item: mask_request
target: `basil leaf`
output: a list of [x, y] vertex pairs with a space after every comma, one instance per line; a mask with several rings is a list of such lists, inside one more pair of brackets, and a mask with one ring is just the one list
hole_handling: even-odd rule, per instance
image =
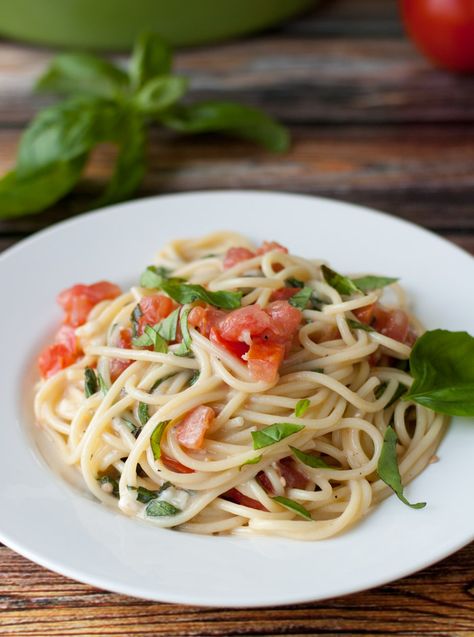
[[109, 386], [108, 386], [100, 372], [97, 372], [98, 383], [101, 390], [104, 395], [106, 395], [109, 389]]
[[392, 427], [388, 426], [385, 433], [381, 452], [377, 467], [377, 472], [382, 481], [393, 490], [399, 499], [405, 504], [415, 509], [420, 509], [426, 506], [426, 502], [420, 502], [412, 505], [403, 494], [403, 488], [399, 471], [396, 449], [397, 439], [396, 433]]
[[163, 291], [180, 304], [186, 304], [197, 300], [201, 300], [216, 307], [226, 309], [235, 309], [241, 306], [241, 302], [242, 292], [220, 291], [212, 292], [197, 284], [182, 283], [179, 279], [162, 279], [159, 286]]
[[285, 283], [288, 287], [299, 288], [304, 288], [306, 284], [302, 281], [293, 277], [291, 277], [285, 281]]
[[181, 510], [169, 503], [163, 500], [155, 499], [149, 502], [145, 510], [147, 516], [152, 517], [172, 516], [177, 514], [181, 512]]
[[410, 372], [415, 380], [409, 391], [405, 396], [405, 400], [412, 400], [435, 411], [449, 415], [470, 417], [474, 416], [474, 338], [466, 332], [453, 332], [438, 329], [433, 331], [428, 331], [417, 339], [410, 356]]
[[141, 309], [140, 304], [137, 304], [132, 312], [131, 316], [132, 334], [132, 338], [136, 338], [138, 334], [138, 330], [139, 320], [143, 315], [143, 311]]
[[[114, 497], [118, 498], [119, 496], [119, 486], [118, 481], [110, 477], [110, 476], [105, 475], [98, 478], [97, 479], [97, 480], [101, 486], [106, 485], [110, 485], [111, 493]], [[109, 490], [103, 490], [107, 492]]]
[[364, 323], [362, 323], [352, 319], [347, 319], [347, 323], [351, 329], [357, 329], [362, 330], [368, 332], [372, 332], [377, 331], [369, 325]]
[[200, 372], [199, 370], [195, 370], [188, 383], [189, 387], [190, 387], [195, 384], [198, 380], [200, 376]]
[[305, 309], [311, 296], [313, 292], [312, 288], [308, 287], [304, 287], [288, 300], [289, 304], [298, 309], [303, 310]]
[[272, 499], [291, 511], [296, 513], [300, 516], [307, 520], [311, 520], [313, 519], [309, 511], [303, 506], [297, 502], [291, 499], [281, 496], [273, 496]]
[[307, 411], [311, 404], [309, 399], [302, 399], [297, 402], [294, 413], [296, 417], [303, 417]]
[[140, 336], [138, 337], [132, 337], [132, 345], [137, 348], [146, 347], [153, 345], [153, 340], [146, 331]]
[[181, 311], [180, 325], [182, 336], [182, 341], [180, 345], [175, 351], [175, 355], [180, 356], [187, 356], [191, 352], [191, 348], [192, 340], [189, 330], [188, 323], [188, 316], [191, 308], [186, 308]]
[[186, 93], [188, 86], [188, 81], [186, 77], [171, 75], [159, 76], [148, 81], [136, 95], [134, 98], [134, 103], [137, 109], [142, 113], [149, 115], [156, 114], [170, 107]]
[[138, 418], [142, 426], [144, 426], [148, 421], [150, 417], [149, 412], [149, 407], [148, 403], [140, 402], [138, 408]]
[[256, 142], [273, 152], [285, 152], [289, 146], [289, 135], [287, 129], [279, 124], [260, 110], [232, 102], [217, 102], [205, 102], [189, 105], [179, 105], [163, 113], [160, 117], [160, 121], [167, 126], [180, 132], [193, 134], [217, 131]]
[[168, 278], [171, 271], [161, 266], [148, 266], [144, 273], [140, 276], [140, 286], [149, 289], [159, 289], [163, 280]]
[[[397, 388], [392, 398], [387, 404], [384, 408], [387, 408], [391, 406], [405, 394], [407, 393], [408, 389], [406, 386], [399, 382]], [[382, 396], [385, 391], [387, 387], [387, 383], [385, 382], [380, 385], [374, 389], [374, 394], [377, 400]]]
[[172, 52], [170, 48], [163, 40], [160, 36], [155, 33], [143, 33], [139, 37], [135, 44], [130, 65], [129, 74], [132, 87], [135, 91], [142, 87], [150, 80], [156, 76], [168, 74], [171, 69], [172, 59]]
[[276, 423], [266, 427], [264, 429], [257, 431], [251, 433], [253, 440], [253, 445], [254, 449], [258, 449], [272, 445], [293, 434], [304, 429], [304, 425], [298, 425], [290, 423], [286, 423]]
[[366, 292], [385, 287], [398, 281], [398, 278], [376, 276], [372, 275], [352, 279], [352, 281], [360, 291]]
[[153, 348], [154, 346], [154, 351], [162, 353], [168, 353], [168, 347], [166, 341], [158, 333], [155, 329], [148, 325], [145, 325], [144, 332], [148, 335], [152, 342]]
[[53, 92], [64, 95], [76, 95], [80, 94], [114, 99], [125, 92], [128, 85], [128, 78], [126, 73], [117, 67], [103, 59], [91, 54], [84, 53], [65, 53], [55, 56], [45, 72], [39, 79], [36, 85], [36, 90]]
[[333, 270], [325, 265], [321, 265], [321, 269], [324, 279], [329, 285], [335, 289], [342, 295], [351, 295], [355, 293], [362, 292], [349, 277], [344, 276]]
[[169, 342], [176, 340], [177, 326], [180, 311], [178, 307], [176, 310], [175, 310], [164, 319], [163, 319], [159, 325], [156, 329], [157, 333], [164, 339]]
[[258, 455], [246, 461], [240, 465], [239, 470], [239, 471], [246, 465], [251, 465], [256, 464], [261, 461], [261, 460], [263, 456], [262, 455]]
[[301, 461], [304, 464], [312, 468], [325, 468], [336, 469], [336, 467], [332, 467], [319, 457], [304, 452], [293, 446], [289, 446], [289, 447], [297, 459]]
[[166, 482], [157, 490], [150, 490], [144, 487], [140, 486], [136, 489], [137, 495], [136, 499], [140, 502], [146, 504], [155, 499], [162, 493], [167, 489], [172, 486], [171, 482]]
[[322, 301], [316, 296], [314, 292], [311, 295], [309, 300], [311, 309], [320, 311], [323, 308], [324, 302]]
[[175, 372], [164, 377], [159, 379], [155, 382], [151, 388], [149, 394], [153, 393], [156, 388], [160, 386], [163, 382], [175, 376], [176, 374]]
[[84, 371], [84, 389], [85, 397], [88, 398], [96, 393], [99, 389], [98, 385], [98, 381], [95, 372], [92, 368], [86, 367]]
[[84, 155], [68, 162], [59, 161], [48, 166], [48, 168], [34, 174], [20, 176], [16, 170], [12, 170], [0, 179], [0, 218], [10, 218], [40, 212], [60, 199], [70, 191], [79, 180], [87, 157]]
[[166, 420], [157, 424], [151, 435], [150, 440], [152, 450], [155, 461], [161, 457], [161, 446], [160, 448], [161, 439], [165, 429], [170, 422], [170, 420]]
[[122, 421], [132, 434], [136, 437], [138, 437], [137, 436], [141, 429], [141, 427], [138, 427], [135, 423], [128, 419], [122, 416], [121, 419]]

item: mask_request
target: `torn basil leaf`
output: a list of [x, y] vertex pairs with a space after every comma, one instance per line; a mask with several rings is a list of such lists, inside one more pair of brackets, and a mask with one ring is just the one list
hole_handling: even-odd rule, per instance
[[172, 516], [177, 514], [181, 512], [181, 510], [169, 503], [163, 500], [153, 499], [148, 504], [145, 510], [147, 516], [152, 517]]
[[344, 276], [325, 265], [321, 265], [321, 270], [325, 281], [342, 295], [350, 295], [361, 292], [361, 291], [353, 281], [348, 277]]
[[169, 379], [177, 375], [176, 374], [175, 372], [164, 377], [159, 379], [154, 383], [149, 392], [151, 394], [164, 382]]
[[109, 387], [105, 381], [105, 380], [100, 372], [97, 372], [97, 375], [99, 387], [103, 394], [106, 395], [109, 389]]
[[138, 418], [142, 426], [144, 426], [150, 418], [149, 413], [149, 407], [148, 403], [140, 402], [138, 408]]
[[295, 447], [289, 446], [292, 452], [298, 460], [299, 460], [304, 464], [312, 468], [316, 468], [317, 469], [322, 468], [337, 469], [329, 465], [323, 460], [319, 457], [302, 451]]
[[143, 315], [143, 313], [141, 309], [140, 304], [137, 304], [132, 312], [131, 317], [132, 335], [135, 339], [138, 335], [138, 330], [139, 320]]
[[114, 497], [119, 498], [119, 486], [118, 481], [114, 479], [107, 475], [103, 475], [97, 479], [99, 483], [105, 492], [111, 493]]
[[195, 384], [198, 380], [200, 376], [200, 370], [195, 370], [192, 375], [188, 383], [189, 387], [190, 387]]
[[310, 299], [313, 292], [312, 288], [308, 287], [303, 287], [294, 295], [288, 299], [289, 304], [296, 308], [303, 311], [306, 307]]
[[188, 325], [188, 316], [191, 308], [184, 308], [181, 312], [180, 325], [182, 336], [182, 341], [178, 348], [174, 352], [175, 355], [180, 356], [188, 356], [191, 352], [191, 348], [192, 340]]
[[148, 347], [153, 346], [154, 352], [164, 353], [168, 353], [168, 346], [164, 338], [158, 333], [157, 328], [158, 326], [153, 327], [146, 325], [143, 333], [141, 336], [132, 338], [132, 342], [133, 346], [139, 348], [144, 347]]
[[367, 292], [385, 287], [394, 283], [398, 281], [398, 278], [389, 277], [385, 277], [370, 275], [366, 276], [352, 279], [352, 281], [360, 291]]
[[152, 433], [150, 438], [150, 442], [153, 454], [155, 461], [161, 457], [161, 439], [163, 435], [165, 429], [170, 422], [170, 420], [165, 420], [158, 423]]
[[252, 458], [251, 458], [240, 465], [239, 470], [241, 470], [243, 466], [256, 464], [259, 462], [260, 462], [263, 456], [261, 455], [259, 455]]
[[157, 333], [164, 339], [169, 342], [176, 340], [177, 328], [178, 321], [180, 309], [178, 308], [175, 310], [164, 319], [161, 322], [158, 326], [155, 326]]
[[388, 426], [385, 433], [381, 452], [377, 467], [377, 472], [382, 481], [393, 490], [399, 499], [405, 504], [415, 509], [420, 509], [426, 506], [426, 502], [421, 502], [412, 504], [407, 500], [403, 494], [403, 488], [399, 471], [396, 447], [397, 441], [397, 435], [394, 429], [390, 426]]
[[144, 487], [140, 486], [135, 489], [133, 486], [128, 488], [132, 490], [136, 490], [137, 496], [136, 500], [144, 504], [147, 504], [151, 501], [155, 499], [162, 493], [167, 489], [172, 486], [171, 482], [166, 482], [157, 490], [150, 490]]
[[305, 283], [297, 278], [291, 277], [285, 281], [286, 286], [294, 288], [303, 288], [305, 287]]
[[276, 423], [264, 428], [264, 429], [257, 431], [251, 433], [253, 440], [253, 445], [254, 449], [260, 449], [274, 444], [291, 435], [304, 429], [304, 425], [298, 425], [290, 423], [286, 423]]
[[121, 420], [130, 432], [131, 432], [136, 438], [141, 429], [141, 427], [137, 426], [134, 422], [129, 419], [122, 416]]
[[162, 266], [152, 266], [148, 266], [142, 274], [140, 278], [140, 286], [149, 289], [157, 289], [161, 287], [161, 282], [165, 279], [169, 278], [171, 271], [166, 268]]
[[282, 496], [275, 496], [271, 498], [284, 507], [293, 512], [297, 514], [307, 520], [311, 520], [313, 519], [310, 513], [304, 506], [293, 500]]
[[86, 367], [84, 371], [84, 389], [85, 397], [88, 398], [96, 393], [99, 389], [98, 382], [95, 372], [92, 368]]
[[311, 403], [309, 399], [302, 399], [297, 402], [297, 403], [295, 407], [295, 411], [294, 412], [296, 417], [303, 417], [309, 408]]
[[375, 332], [374, 328], [367, 324], [351, 319], [347, 319], [347, 323], [351, 329], [355, 329], [362, 330], [368, 332]]
[[193, 301], [200, 300], [219, 308], [226, 309], [235, 309], [241, 307], [241, 302], [242, 292], [222, 291], [210, 292], [200, 285], [183, 283], [179, 279], [162, 279], [159, 286], [163, 291], [180, 304], [192, 303]]

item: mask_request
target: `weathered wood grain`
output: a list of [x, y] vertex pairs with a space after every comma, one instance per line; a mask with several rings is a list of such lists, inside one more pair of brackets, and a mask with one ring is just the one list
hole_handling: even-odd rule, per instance
[[97, 590], [46, 571], [5, 548], [0, 549], [0, 562], [3, 567], [0, 577], [0, 634], [5, 637], [16, 636], [48, 637], [52, 636], [89, 635], [127, 636], [132, 635], [209, 636], [248, 635], [377, 635], [432, 635], [449, 637], [474, 634], [474, 543], [448, 559], [417, 574], [371, 591], [329, 601], [264, 610], [244, 610], [212, 609], [152, 603]]

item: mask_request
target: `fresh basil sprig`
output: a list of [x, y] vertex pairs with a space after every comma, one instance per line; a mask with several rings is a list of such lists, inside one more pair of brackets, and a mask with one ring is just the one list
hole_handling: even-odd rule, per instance
[[241, 302], [242, 292], [224, 291], [209, 291], [199, 284], [190, 284], [176, 278], [165, 278], [154, 270], [154, 266], [151, 266], [141, 275], [140, 282], [143, 287], [146, 282], [146, 287], [154, 289], [161, 289], [169, 296], [180, 304], [192, 303], [193, 301], [200, 300], [219, 308], [224, 309], [235, 309], [241, 307]]
[[136, 500], [144, 504], [148, 504], [152, 500], [156, 499], [159, 495], [172, 486], [171, 482], [166, 481], [158, 490], [150, 490], [142, 486], [136, 487], [127, 487], [131, 490], [135, 490], [137, 494]]
[[119, 486], [118, 481], [108, 475], [104, 475], [96, 479], [102, 487], [106, 485], [111, 494], [112, 495], [117, 498], [119, 497]]
[[364, 293], [376, 289], [380, 289], [397, 281], [397, 278], [368, 275], [363, 277], [352, 279], [339, 273], [322, 264], [321, 269], [324, 279], [329, 285], [337, 290], [341, 295], [351, 295], [355, 293]]
[[156, 517], [169, 516], [176, 515], [182, 511], [170, 503], [163, 500], [153, 499], [147, 504], [145, 511], [147, 516], [152, 517]]
[[84, 389], [85, 397], [88, 398], [96, 393], [99, 389], [99, 385], [97, 377], [94, 370], [92, 368], [86, 367], [84, 371]]
[[306, 286], [301, 288], [298, 292], [289, 299], [289, 304], [298, 309], [303, 310], [305, 309], [310, 299], [313, 292], [311, 287]]
[[253, 141], [274, 152], [283, 152], [289, 147], [289, 135], [285, 128], [257, 109], [229, 102], [211, 102], [182, 105], [178, 103], [188, 89], [188, 79], [171, 73], [172, 57], [170, 49], [157, 34], [149, 33], [140, 36], [135, 44], [129, 69], [125, 71], [107, 61], [88, 53], [68, 53], [57, 55], [37, 82], [36, 89], [62, 95], [64, 100], [40, 112], [27, 128], [21, 139], [15, 168], [0, 179], [0, 219], [40, 212], [66, 195], [79, 181], [92, 150], [100, 143], [111, 142], [117, 146], [118, 152], [112, 176], [98, 204], [103, 205], [129, 198], [140, 184], [146, 168], [145, 155], [148, 130], [153, 121], [185, 134], [218, 132]]
[[182, 337], [182, 341], [178, 348], [174, 352], [175, 355], [180, 356], [187, 356], [191, 354], [191, 350], [192, 338], [189, 329], [188, 322], [188, 318], [191, 307], [181, 309], [180, 326]]
[[165, 430], [167, 426], [170, 422], [170, 420], [165, 420], [157, 424], [151, 435], [150, 440], [151, 447], [153, 454], [154, 460], [161, 458], [161, 439]]
[[251, 433], [253, 440], [253, 445], [254, 449], [260, 449], [272, 445], [293, 434], [305, 428], [304, 425], [300, 425], [282, 422], [273, 424], [262, 429]]
[[423, 502], [412, 504], [406, 499], [403, 493], [403, 488], [399, 471], [396, 449], [397, 439], [397, 434], [391, 426], [388, 426], [385, 433], [382, 448], [377, 467], [377, 472], [382, 481], [390, 487], [401, 501], [408, 506], [414, 509], [420, 509], [425, 507], [427, 503]]
[[140, 402], [138, 406], [138, 417], [139, 421], [143, 427], [146, 423], [147, 423], [150, 417], [149, 412], [149, 407], [148, 403]]
[[353, 279], [352, 278], [352, 282], [356, 285], [359, 290], [366, 292], [385, 287], [394, 283], [398, 281], [398, 278], [388, 277], [383, 277], [372, 275], [368, 275], [366, 276]]
[[296, 417], [303, 417], [309, 408], [311, 404], [310, 400], [308, 399], [302, 399], [297, 402], [297, 403], [295, 407], [295, 411], [294, 412]]
[[295, 447], [289, 446], [292, 452], [298, 460], [299, 460], [304, 464], [312, 468], [325, 468], [336, 469], [336, 467], [332, 467], [319, 457], [302, 451]]
[[284, 507], [293, 512], [297, 514], [307, 520], [311, 520], [313, 519], [310, 513], [304, 506], [297, 502], [291, 499], [281, 496], [275, 496], [271, 498]]
[[355, 329], [362, 330], [368, 332], [374, 332], [375, 330], [374, 328], [369, 325], [365, 323], [362, 323], [352, 319], [347, 319], [347, 323], [351, 329]]

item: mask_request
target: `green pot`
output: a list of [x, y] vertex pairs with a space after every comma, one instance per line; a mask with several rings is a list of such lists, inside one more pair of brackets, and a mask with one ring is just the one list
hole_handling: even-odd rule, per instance
[[137, 34], [145, 30], [156, 31], [173, 45], [195, 45], [241, 35], [274, 25], [310, 6], [315, 0], [109, 0], [0, 0], [0, 33], [6, 36], [43, 44], [72, 48], [117, 49], [129, 49]]

